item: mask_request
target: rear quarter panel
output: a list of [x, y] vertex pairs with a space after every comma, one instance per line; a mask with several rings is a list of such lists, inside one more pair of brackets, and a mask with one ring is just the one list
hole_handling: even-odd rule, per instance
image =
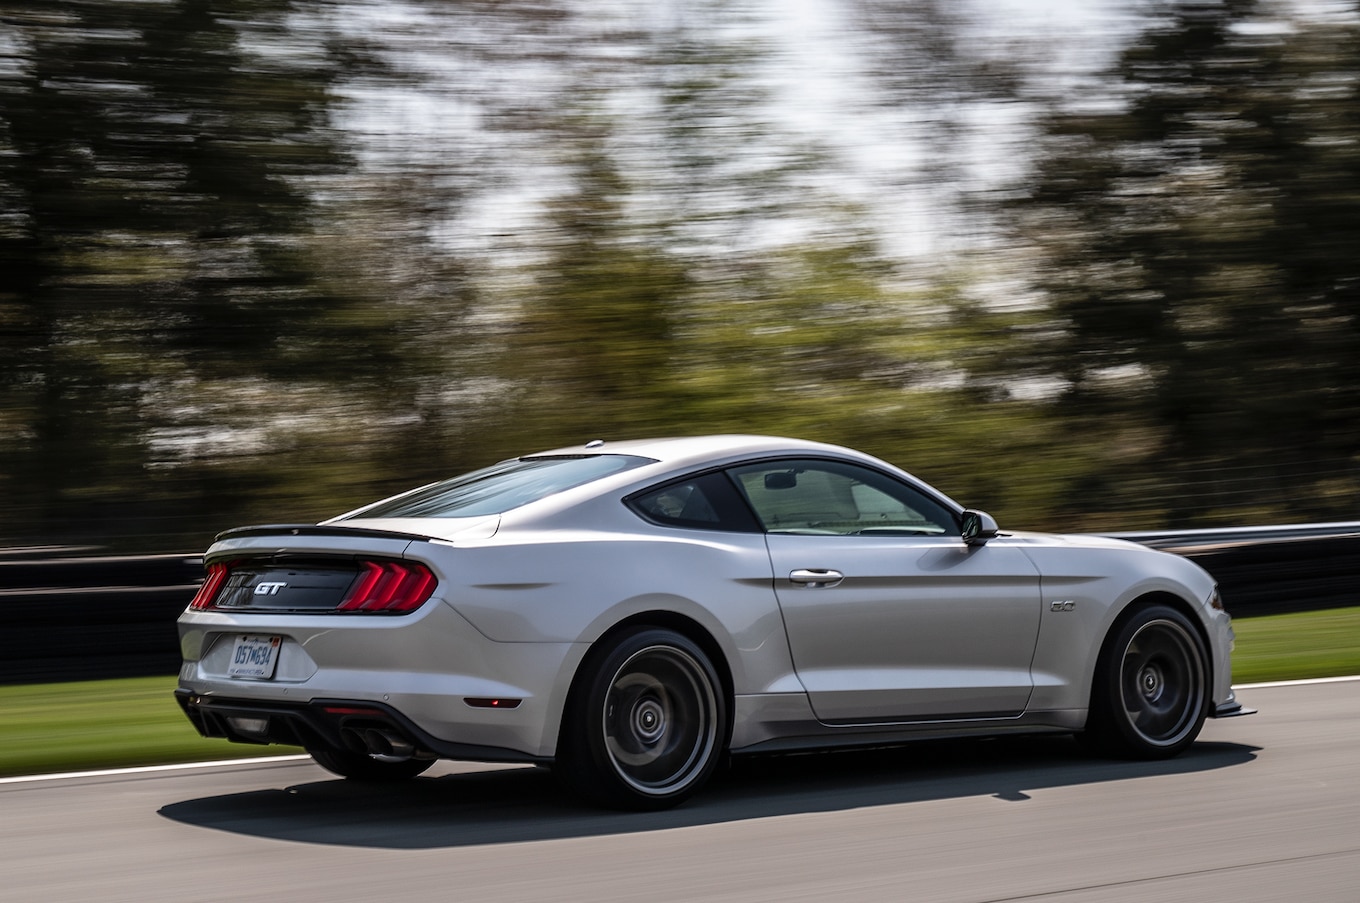
[[792, 677], [792, 661], [772, 585], [772, 573], [763, 535], [667, 529], [656, 534], [582, 531], [503, 532], [490, 542], [463, 545], [449, 551], [447, 574], [440, 574], [444, 599], [489, 639], [499, 642], [565, 642], [590, 645], [623, 620], [656, 611], [673, 612], [692, 620], [709, 633], [722, 651], [737, 694], [788, 691]]

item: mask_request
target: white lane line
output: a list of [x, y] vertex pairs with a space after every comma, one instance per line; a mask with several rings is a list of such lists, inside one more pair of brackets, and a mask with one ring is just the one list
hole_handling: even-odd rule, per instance
[[1246, 689], [1252, 689], [1323, 684], [1360, 681], [1360, 675], [1355, 676], [1345, 676], [1324, 678], [1295, 680], [1234, 685], [1233, 690]]
[[[290, 756], [261, 757], [104, 770], [9, 777], [0, 777], [0, 785], [80, 778], [118, 776], [249, 765], [277, 764], [312, 760], [309, 755], [288, 755]], [[1292, 686], [1300, 686], [1360, 681], [1360, 675], [1234, 685], [1234, 691]]]
[[264, 765], [304, 761], [312, 761], [309, 755], [286, 755], [288, 756], [259, 757], [125, 768], [9, 777], [0, 777], [0, 784], [22, 783], [82, 778], [119, 776], [248, 765]]

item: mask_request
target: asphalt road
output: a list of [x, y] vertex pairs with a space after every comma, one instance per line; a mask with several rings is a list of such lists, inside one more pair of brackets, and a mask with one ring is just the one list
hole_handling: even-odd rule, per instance
[[802, 756], [746, 762], [692, 803], [667, 813], [630, 815], [584, 810], [558, 795], [541, 769], [446, 765], [407, 785], [384, 789], [348, 785], [306, 762], [0, 784], [0, 900], [16, 903], [353, 900], [562, 901], [776, 900], [1047, 901], [1271, 901], [1356, 903], [1360, 898], [1360, 682], [1246, 689], [1238, 695], [1261, 714], [1208, 724], [1199, 743], [1177, 761], [1135, 764], [1084, 759], [1066, 737], [920, 744], [899, 750]]

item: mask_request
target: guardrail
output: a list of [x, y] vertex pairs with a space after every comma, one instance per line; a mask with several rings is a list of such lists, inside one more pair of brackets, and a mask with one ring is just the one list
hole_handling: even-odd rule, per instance
[[112, 678], [177, 673], [180, 659], [175, 620], [191, 600], [204, 574], [200, 555], [159, 555], [127, 557], [50, 557], [0, 561], [0, 683], [22, 683]]
[[1287, 527], [1275, 526], [1208, 530], [1125, 533], [1113, 535], [1188, 557], [1210, 572], [1218, 582], [1227, 608], [1235, 617], [1254, 616], [1360, 605], [1360, 521]]
[[[203, 577], [200, 555], [169, 555], [116, 557], [64, 556], [62, 550], [26, 550], [18, 557], [0, 554], [0, 684], [175, 674], [180, 660], [175, 620], [191, 599]], [[1216, 577], [1229, 611], [1237, 617], [1360, 605], [1360, 522], [1319, 525], [1109, 534], [1190, 557]]]

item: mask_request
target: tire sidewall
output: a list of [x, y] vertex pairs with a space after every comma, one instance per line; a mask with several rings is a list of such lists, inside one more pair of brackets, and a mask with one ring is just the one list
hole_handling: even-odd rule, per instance
[[[1177, 609], [1160, 603], [1141, 605], [1121, 620], [1111, 634], [1099, 658], [1088, 722], [1088, 739], [1100, 752], [1140, 759], [1156, 759], [1174, 757], [1195, 741], [1207, 716], [1210, 666], [1202, 637], [1191, 621]], [[1135, 637], [1147, 626], [1157, 622], [1166, 622], [1176, 625], [1188, 640], [1194, 660], [1191, 664], [1197, 671], [1197, 686], [1191, 689], [1195, 711], [1187, 726], [1171, 742], [1156, 742], [1145, 736], [1132, 725], [1126, 715], [1123, 681], [1124, 657]]]
[[[729, 731], [728, 696], [709, 656], [686, 636], [664, 628], [636, 627], [612, 638], [583, 668], [582, 679], [562, 727], [563, 742], [558, 764], [569, 790], [594, 803], [622, 809], [653, 810], [669, 808], [689, 798], [709, 780], [724, 756]], [[684, 654], [698, 666], [714, 702], [708, 716], [712, 720], [714, 734], [704, 759], [682, 784], [672, 790], [653, 793], [640, 790], [618, 773], [606, 743], [605, 706], [612, 685], [622, 668], [640, 652], [655, 648], [671, 648]]]

